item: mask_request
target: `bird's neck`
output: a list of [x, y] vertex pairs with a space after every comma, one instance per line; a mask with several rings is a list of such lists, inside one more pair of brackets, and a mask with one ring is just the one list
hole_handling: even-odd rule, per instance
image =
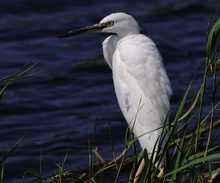
[[119, 40], [119, 37], [116, 35], [112, 35], [108, 37], [103, 41], [102, 45], [103, 47], [103, 53], [105, 60], [111, 69], [112, 67], [112, 58], [116, 48], [116, 46]]

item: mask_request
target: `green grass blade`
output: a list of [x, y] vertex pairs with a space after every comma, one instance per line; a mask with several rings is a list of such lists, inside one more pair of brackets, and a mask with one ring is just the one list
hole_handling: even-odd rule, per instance
[[25, 171], [23, 177], [24, 180], [24, 177], [28, 174], [38, 179], [38, 180], [42, 180], [40, 175], [37, 175], [35, 172], [31, 171]]
[[[220, 168], [217, 168], [217, 169], [210, 172], [205, 173], [204, 179], [205, 178], [207, 178], [216, 173], [219, 173], [220, 172]], [[217, 183], [217, 182], [216, 181], [216, 183]]]
[[18, 140], [12, 147], [3, 157], [0, 161], [0, 164], [3, 164], [6, 160], [14, 151], [20, 143], [22, 139], [23, 139], [26, 134]]
[[[187, 161], [185, 160], [184, 159], [183, 164], [185, 164], [189, 161], [202, 157], [203, 157], [205, 152], [200, 152], [194, 155], [191, 155], [191, 156], [187, 158]], [[220, 146], [220, 145], [215, 147], [214, 147], [208, 150], [208, 154], [209, 153], [219, 148]]]
[[26, 64], [28, 65], [24, 65], [26, 66], [22, 69], [24, 70], [19, 71], [17, 75], [8, 82], [0, 91], [0, 101], [7, 87], [17, 80], [23, 77], [25, 77], [25, 73], [26, 74], [33, 68], [41, 62], [47, 58], [60, 51], [72, 44], [74, 43], [69, 43], [71, 44], [62, 47], [54, 51], [53, 51], [42, 58], [38, 60], [38, 61], [31, 65]]
[[3, 183], [4, 177], [4, 164], [1, 164], [1, 173], [0, 177], [1, 175], [0, 179], [0, 183]]
[[206, 51], [207, 55], [211, 55], [210, 54], [213, 50], [213, 49], [216, 44], [218, 40], [219, 42], [220, 34], [220, 19], [218, 19], [212, 27], [210, 32], [208, 36], [206, 47]]
[[204, 162], [209, 161], [215, 159], [219, 159], [220, 157], [220, 153], [217, 154], [209, 155], [208, 156], [195, 159], [192, 161], [176, 169], [175, 169], [172, 171], [166, 174], [165, 177], [176, 173], [181, 171], [191, 166]]

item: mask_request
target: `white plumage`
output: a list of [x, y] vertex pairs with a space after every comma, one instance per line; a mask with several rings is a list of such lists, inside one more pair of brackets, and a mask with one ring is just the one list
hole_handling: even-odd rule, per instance
[[[116, 95], [122, 112], [130, 128], [138, 139], [142, 148], [147, 150], [150, 158], [153, 151], [153, 149], [158, 138], [161, 134], [163, 125], [164, 125], [166, 117], [170, 107], [169, 99], [172, 93], [170, 83], [163, 65], [162, 58], [156, 46], [151, 39], [144, 35], [139, 33], [139, 26], [133, 17], [124, 13], [113, 13], [104, 18], [100, 23], [93, 26], [80, 29], [63, 34], [57, 37], [62, 38], [83, 33], [100, 32], [115, 33], [105, 39], [102, 44], [104, 57], [110, 68], [112, 69], [113, 79]], [[159, 165], [163, 167], [163, 160]]]
[[[170, 106], [169, 99], [172, 93], [169, 80], [163, 65], [162, 58], [156, 46], [151, 39], [139, 33], [139, 28], [137, 23], [131, 16], [124, 13], [115, 13], [104, 18], [100, 23], [112, 21], [114, 22], [114, 26], [105, 29], [101, 32], [109, 32], [116, 33], [116, 35], [112, 35], [105, 39], [103, 43], [103, 51], [105, 59], [108, 64], [112, 69], [115, 90], [120, 107], [126, 120], [136, 137], [139, 137], [139, 141], [142, 148], [146, 148], [149, 154], [151, 154], [157, 140], [160, 135]], [[161, 161], [161, 166], [164, 164]]]

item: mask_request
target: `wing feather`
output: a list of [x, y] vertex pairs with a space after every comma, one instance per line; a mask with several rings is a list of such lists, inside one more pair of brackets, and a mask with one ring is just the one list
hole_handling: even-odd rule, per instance
[[133, 131], [136, 136], [140, 136], [148, 132], [153, 131], [151, 135], [140, 141], [142, 148], [147, 148], [149, 152], [153, 149], [152, 144], [154, 145], [160, 133], [159, 131], [154, 131], [162, 126], [163, 126], [167, 113], [170, 107], [169, 99], [172, 93], [169, 80], [163, 65], [162, 58], [155, 44], [148, 37], [141, 35], [133, 35], [127, 36], [119, 41], [117, 44], [116, 50], [113, 56], [112, 67], [114, 84], [116, 93], [120, 107], [128, 123], [133, 126]]

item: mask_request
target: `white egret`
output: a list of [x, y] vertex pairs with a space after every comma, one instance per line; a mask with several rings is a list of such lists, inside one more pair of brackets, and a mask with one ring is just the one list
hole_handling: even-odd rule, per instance
[[[112, 70], [114, 86], [120, 108], [130, 128], [138, 139], [142, 148], [147, 150], [149, 154], [149, 159], [154, 154], [153, 150], [155, 145], [155, 152], [159, 150], [155, 144], [162, 133], [162, 128], [165, 122], [170, 106], [169, 100], [172, 93], [170, 82], [167, 76], [162, 60], [162, 58], [156, 46], [152, 40], [146, 36], [140, 33], [140, 30], [138, 24], [132, 16], [124, 13], [114, 13], [105, 17], [97, 24], [83, 28], [74, 30], [57, 36], [57, 38], [62, 38], [76, 35], [86, 33], [102, 32], [105, 33], [114, 33], [105, 39], [102, 44], [104, 57], [107, 63]], [[162, 160], [159, 165], [160, 169], [164, 164], [164, 160]]]

